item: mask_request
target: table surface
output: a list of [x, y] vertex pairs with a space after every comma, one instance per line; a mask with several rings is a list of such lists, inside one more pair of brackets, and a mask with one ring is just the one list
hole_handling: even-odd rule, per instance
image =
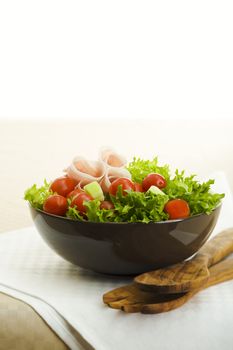
[[[0, 210], [1, 214], [0, 227], [0, 232], [3, 232], [32, 225], [27, 206], [23, 199], [24, 190], [34, 183], [41, 183], [44, 178], [51, 179], [59, 176], [75, 155], [83, 155], [91, 159], [96, 159], [100, 146], [111, 146], [131, 159], [134, 155], [150, 158], [158, 154], [161, 163], [170, 163], [173, 168], [188, 169], [192, 173], [197, 173], [201, 176], [205, 176], [216, 170], [224, 170], [233, 190], [233, 165], [231, 161], [233, 148], [233, 140], [232, 136], [233, 122], [229, 121], [187, 121], [150, 121], [111, 122], [106, 120], [101, 122], [61, 122], [57, 123], [9, 122], [0, 122], [0, 154], [1, 170], [0, 174], [1, 192]], [[66, 345], [62, 342], [30, 306], [0, 293], [0, 324], [5, 326], [0, 327], [0, 349], [15, 349], [19, 350], [34, 349], [67, 349]]]

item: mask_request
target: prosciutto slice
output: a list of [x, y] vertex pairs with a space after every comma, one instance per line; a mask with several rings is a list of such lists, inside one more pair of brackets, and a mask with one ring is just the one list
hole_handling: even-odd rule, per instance
[[124, 168], [127, 162], [125, 157], [122, 156], [117, 153], [113, 150], [109, 149], [103, 149], [100, 153], [100, 161], [105, 165], [106, 169], [106, 170], [105, 174], [103, 178], [100, 182], [102, 188], [104, 192], [108, 192], [110, 186], [113, 181], [118, 178], [123, 177], [131, 179], [131, 175], [128, 170]]
[[110, 186], [112, 182], [118, 178], [120, 178], [122, 177], [131, 179], [131, 175], [128, 171], [127, 169], [121, 168], [114, 168], [116, 169], [108, 168], [105, 175], [103, 178], [100, 183], [102, 188], [104, 192], [108, 192]]
[[104, 162], [100, 161], [91, 161], [79, 156], [78, 156], [73, 159], [73, 160], [71, 164], [66, 170], [67, 175], [71, 178], [75, 179], [78, 183], [81, 183], [79, 185], [83, 187], [85, 185], [91, 182], [96, 181], [100, 182], [101, 180], [104, 176], [106, 172], [106, 167]]
[[100, 160], [104, 162], [108, 168], [109, 167], [118, 168], [126, 166], [127, 162], [126, 158], [121, 155], [120, 155], [113, 150], [111, 149], [105, 148], [100, 151]]
[[76, 188], [83, 189], [83, 186], [96, 180], [101, 186], [104, 192], [108, 192], [110, 186], [113, 181], [118, 178], [123, 177], [131, 179], [131, 175], [127, 169], [125, 168], [126, 164], [126, 158], [120, 155], [113, 150], [104, 148], [100, 151], [99, 160], [95, 161], [87, 160], [84, 157], [78, 156], [74, 158], [71, 164], [65, 171], [68, 176], [78, 182]]

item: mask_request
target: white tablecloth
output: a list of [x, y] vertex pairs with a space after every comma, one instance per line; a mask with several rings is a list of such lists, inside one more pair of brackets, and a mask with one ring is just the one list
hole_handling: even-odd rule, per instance
[[[48, 248], [34, 228], [28, 228], [0, 235], [0, 291], [4, 292], [23, 300], [35, 308], [46, 321], [66, 343], [71, 349], [124, 350], [143, 350], [147, 349], [170, 350], [177, 349], [198, 350], [231, 350], [233, 346], [233, 281], [229, 281], [201, 292], [181, 308], [167, 313], [156, 315], [128, 314], [110, 309], [103, 304], [102, 297], [104, 292], [128, 282], [129, 278], [112, 277], [99, 275], [79, 268], [65, 261]], [[233, 226], [233, 202], [228, 184], [223, 174], [215, 174], [216, 182], [215, 189], [226, 194], [220, 218], [215, 230], [214, 234], [225, 228]]]

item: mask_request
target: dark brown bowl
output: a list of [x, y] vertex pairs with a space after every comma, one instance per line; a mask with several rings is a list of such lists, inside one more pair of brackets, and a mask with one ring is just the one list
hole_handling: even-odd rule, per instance
[[138, 274], [161, 267], [163, 267], [180, 262], [196, 253], [200, 247], [204, 244], [215, 227], [220, 211], [221, 206], [218, 206], [210, 215], [202, 214], [185, 219], [174, 220], [152, 223], [107, 223], [79, 222], [63, 217], [52, 215], [30, 207], [31, 213], [35, 224], [39, 232], [43, 238], [52, 249], [65, 259], [81, 267], [102, 273], [109, 274], [125, 275]]

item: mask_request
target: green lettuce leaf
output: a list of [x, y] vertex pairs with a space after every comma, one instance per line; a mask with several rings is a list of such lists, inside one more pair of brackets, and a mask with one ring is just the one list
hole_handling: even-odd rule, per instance
[[85, 204], [87, 208], [87, 212], [86, 214], [89, 221], [98, 222], [113, 222], [116, 214], [113, 209], [100, 209], [100, 204], [102, 203], [98, 200], [91, 200], [93, 201], [88, 201], [83, 204]]
[[127, 195], [123, 195], [121, 186], [119, 186], [116, 196], [111, 196], [111, 199], [115, 207], [116, 215], [114, 219], [115, 222], [142, 222], [147, 223], [153, 221], [158, 221], [167, 220], [168, 216], [163, 210], [166, 203], [169, 199], [167, 195], [158, 195], [151, 192], [139, 192], [129, 191]]
[[201, 183], [195, 179], [196, 175], [186, 176], [184, 171], [179, 172], [177, 169], [173, 178], [168, 180], [167, 185], [163, 190], [169, 197], [169, 199], [181, 198], [187, 201], [189, 205], [190, 209], [191, 215], [194, 215], [202, 213], [210, 214], [220, 203], [222, 199], [226, 195], [222, 194], [212, 193], [211, 190], [211, 185], [215, 183], [213, 179], [211, 179], [206, 182]]
[[43, 204], [46, 199], [51, 195], [54, 193], [49, 189], [50, 185], [50, 183], [45, 180], [44, 181], [44, 185], [40, 187], [36, 187], [38, 186], [35, 184], [26, 190], [24, 195], [24, 199], [28, 201], [32, 206], [32, 207], [43, 210]]
[[128, 169], [131, 174], [132, 178], [133, 181], [136, 182], [141, 183], [142, 181], [148, 174], [153, 173], [158, 173], [162, 175], [166, 180], [170, 178], [170, 173], [169, 166], [165, 164], [164, 166], [159, 166], [158, 163], [158, 158], [156, 157], [152, 160], [145, 160], [138, 158], [134, 157], [132, 162], [130, 162], [126, 168]]
[[85, 203], [87, 210], [86, 214], [88, 221], [97, 222], [142, 222], [147, 223], [153, 221], [159, 221], [168, 219], [168, 215], [163, 212], [164, 206], [168, 199], [168, 195], [156, 195], [150, 192], [144, 193], [129, 191], [127, 195], [123, 195], [121, 186], [119, 186], [116, 196], [110, 196], [110, 198], [113, 203], [115, 207], [114, 209], [100, 209], [100, 201], [96, 200], [89, 201]]
[[86, 221], [84, 216], [82, 215], [81, 214], [76, 208], [77, 207], [73, 207], [69, 206], [67, 211], [66, 213], [66, 217], [67, 217], [74, 220], [81, 221]]
[[184, 170], [180, 172], [177, 169], [174, 176], [171, 176], [169, 167], [168, 165], [160, 166], [158, 164], [158, 159], [157, 157], [152, 160], [143, 160], [139, 158], [134, 158], [132, 162], [127, 167], [132, 176], [133, 181], [141, 183], [144, 178], [149, 174], [153, 172], [158, 173], [165, 177], [167, 182], [167, 186], [162, 191], [168, 196], [169, 200], [177, 198], [183, 199], [187, 201], [190, 207], [191, 215], [194, 215], [202, 213], [210, 214], [221, 202], [225, 195], [223, 194], [211, 193], [211, 185], [214, 184], [214, 180], [210, 180], [206, 182], [202, 183], [195, 179], [196, 175], [185, 176], [185, 172]]

